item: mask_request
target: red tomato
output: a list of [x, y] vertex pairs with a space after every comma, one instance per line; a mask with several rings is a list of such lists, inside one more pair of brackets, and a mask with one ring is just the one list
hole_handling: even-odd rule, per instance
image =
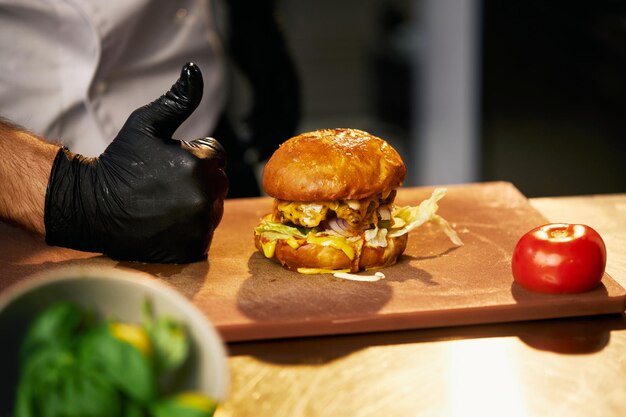
[[533, 291], [547, 293], [577, 293], [590, 290], [597, 286], [603, 275], [606, 264], [606, 250], [604, 242], [600, 235], [589, 226], [578, 224], [555, 223], [541, 226], [531, 230], [522, 236], [514, 250], [512, 258], [512, 270], [515, 281], [524, 288]]

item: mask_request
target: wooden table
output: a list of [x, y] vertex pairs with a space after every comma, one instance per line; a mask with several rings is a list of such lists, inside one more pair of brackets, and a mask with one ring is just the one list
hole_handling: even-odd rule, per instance
[[[532, 416], [605, 417], [626, 415], [626, 320], [622, 314], [599, 316], [366, 334], [233, 343], [228, 345], [231, 376], [230, 397], [217, 412], [217, 417], [238, 416], [500, 416]], [[530, 203], [551, 221], [580, 222], [590, 224], [604, 237], [608, 251], [607, 272], [620, 284], [626, 288], [626, 194], [615, 195], [532, 199]], [[0, 222], [0, 279], [4, 286], [28, 274], [40, 271], [62, 261], [68, 255], [62, 251], [48, 252], [31, 235]]]

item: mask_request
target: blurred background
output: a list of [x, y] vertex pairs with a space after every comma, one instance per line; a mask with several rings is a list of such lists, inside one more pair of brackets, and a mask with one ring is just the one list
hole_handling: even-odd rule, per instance
[[617, 0], [579, 1], [534, 0], [279, 0], [278, 4], [280, 17], [302, 80], [303, 114], [299, 131], [336, 127], [360, 128], [388, 140], [401, 152], [408, 166], [407, 186], [498, 180], [512, 181], [528, 197], [626, 192], [626, 2]]

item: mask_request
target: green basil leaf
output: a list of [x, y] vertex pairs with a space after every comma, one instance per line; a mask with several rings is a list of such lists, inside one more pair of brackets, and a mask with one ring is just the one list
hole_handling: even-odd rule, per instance
[[142, 404], [147, 404], [156, 397], [156, 388], [155, 377], [150, 358], [146, 356], [138, 349], [129, 343], [117, 339], [111, 334], [107, 322], [93, 329], [84, 336], [79, 347], [79, 358], [83, 363], [87, 363], [97, 369], [116, 386], [119, 390], [132, 399]]
[[23, 360], [32, 352], [48, 345], [67, 346], [71, 344], [81, 329], [92, 321], [93, 315], [83, 310], [74, 304], [67, 302], [59, 302], [49, 307], [37, 316], [29, 327], [25, 337], [22, 342], [20, 349], [20, 359]]
[[118, 393], [110, 382], [98, 370], [79, 362], [73, 351], [58, 347], [51, 347], [47, 349], [41, 349], [33, 353], [25, 364], [20, 380], [15, 408], [15, 417], [100, 417], [120, 415], [120, 398]]
[[143, 308], [143, 325], [152, 342], [154, 361], [157, 374], [160, 375], [177, 370], [184, 364], [189, 354], [190, 347], [186, 328], [182, 323], [166, 316], [156, 318], [150, 301], [145, 301]]

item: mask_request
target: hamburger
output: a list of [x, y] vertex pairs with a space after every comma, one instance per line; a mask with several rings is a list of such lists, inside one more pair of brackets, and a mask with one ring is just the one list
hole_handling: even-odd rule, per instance
[[406, 167], [398, 152], [384, 140], [361, 130], [340, 128], [319, 130], [298, 135], [286, 141], [275, 151], [263, 169], [262, 186], [265, 192], [274, 199], [272, 212], [265, 216], [254, 231], [255, 247], [266, 257], [281, 264], [288, 269], [302, 273], [317, 273], [354, 272], [385, 267], [394, 264], [405, 250], [409, 232], [427, 221], [433, 221], [439, 224], [455, 243], [460, 244], [458, 237], [445, 220], [436, 214], [438, 200], [445, 195], [445, 189], [436, 189], [430, 198], [418, 206], [397, 208], [394, 204], [397, 190], [402, 184], [406, 175]]

